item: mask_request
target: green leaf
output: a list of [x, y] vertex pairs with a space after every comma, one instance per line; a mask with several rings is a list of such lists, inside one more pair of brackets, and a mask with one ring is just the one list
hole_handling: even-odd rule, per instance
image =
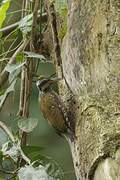
[[26, 165], [26, 166], [21, 168], [18, 172], [18, 174], [19, 180], [26, 180], [24, 179], [29, 180], [29, 179], [40, 180], [40, 179], [43, 180], [41, 179], [46, 180], [56, 180], [52, 178], [53, 179], [50, 179], [45, 169], [42, 165], [39, 165], [39, 166], [35, 168], [31, 165]]
[[9, 141], [7, 142], [4, 144], [3, 143], [2, 149], [3, 155], [5, 156], [8, 155], [6, 156], [10, 155], [8, 156], [11, 157], [16, 163], [18, 159], [19, 156], [20, 158], [20, 148], [19, 144], [16, 144], [10, 141]]
[[30, 14], [26, 16], [19, 22], [19, 27], [21, 31], [25, 34], [26, 34], [31, 31], [31, 27], [32, 23], [33, 19], [32, 21], [33, 14]]
[[21, 148], [25, 155], [31, 159], [32, 163], [33, 166], [36, 167], [34, 170], [40, 166], [38, 165], [42, 165], [45, 169], [46, 173], [47, 173], [49, 178], [51, 177], [51, 179], [53, 178], [55, 180], [63, 180], [64, 178], [63, 174], [64, 174], [61, 168], [57, 163], [57, 162], [52, 159], [51, 158], [41, 154], [41, 147], [29, 146], [22, 146]]
[[19, 53], [16, 57], [16, 61], [20, 63], [21, 62], [23, 62], [24, 58], [24, 57], [23, 53]]
[[5, 70], [10, 73], [9, 76], [9, 83], [10, 83], [18, 76], [21, 71], [23, 66], [26, 62], [22, 62], [24, 63], [9, 64], [5, 67]]
[[4, 1], [4, 2], [0, 8], [0, 28], [1, 28], [4, 21], [5, 20], [7, 11], [10, 5], [10, 0], [8, 0]]
[[41, 153], [40, 152], [44, 149], [42, 147], [36, 146], [22, 146], [21, 148], [25, 155], [30, 158], [32, 162], [36, 160], [41, 158], [43, 156], [39, 154]]
[[23, 63], [9, 64], [5, 67], [5, 71], [10, 72], [8, 73], [13, 73], [11, 72], [18, 70], [16, 69], [21, 69], [26, 62], [23, 62]]
[[8, 138], [7, 134], [3, 131], [4, 130], [0, 128], [0, 149], [4, 143], [8, 141]]
[[7, 89], [4, 94], [0, 96], [0, 110], [7, 97], [9, 93], [15, 90], [14, 87], [16, 83], [17, 79], [15, 79], [10, 85]]
[[21, 143], [19, 140], [14, 142], [8, 141], [4, 144], [2, 146], [2, 151], [4, 156], [8, 156], [16, 162], [17, 162], [20, 157], [26, 161], [26, 163], [30, 164], [30, 160], [24, 153], [21, 148]]
[[26, 132], [30, 132], [37, 126], [38, 120], [39, 119], [33, 118], [21, 118], [21, 120], [20, 118], [18, 122], [18, 126], [22, 131]]
[[28, 52], [26, 51], [24, 52], [27, 56], [27, 57], [40, 59], [45, 60], [47, 59], [42, 55], [32, 52]]
[[21, 147], [24, 153], [27, 155], [34, 153], [40, 153], [41, 150], [43, 150], [43, 147], [37, 146], [30, 146], [26, 145], [28, 146], [23, 146]]
[[[42, 179], [47, 180], [63, 180], [63, 174], [60, 170], [59, 172], [59, 169], [55, 170], [53, 166], [51, 168], [50, 166], [52, 165], [48, 164], [47, 166], [44, 166], [40, 164], [38, 166], [34, 167], [33, 164], [29, 164], [31, 165], [26, 165], [26, 166], [21, 168], [18, 172], [18, 174], [19, 180], [24, 180], [26, 177], [26, 180], [33, 179], [38, 180]], [[51, 169], [52, 172], [50, 173], [48, 173], [48, 169]]]
[[45, 169], [47, 173], [49, 176], [50, 177], [56, 180], [56, 179], [60, 180], [64, 180], [64, 174], [62, 169], [56, 161], [55, 161], [51, 158], [47, 156], [41, 155], [40, 152], [38, 156], [36, 156], [36, 160], [33, 162], [32, 163], [34, 167], [38, 167], [39, 165], [43, 165], [41, 166], [45, 167]]
[[9, 83], [10, 83], [16, 78], [17, 78], [21, 71], [21, 67], [20, 69], [16, 69], [18, 70], [12, 72], [12, 73], [9, 74]]
[[48, 175], [54, 179], [57, 180], [55, 179], [62, 180], [64, 179], [64, 174], [62, 168], [58, 165], [60, 164], [58, 164], [53, 160], [48, 159], [48, 163], [45, 164], [45, 168]]

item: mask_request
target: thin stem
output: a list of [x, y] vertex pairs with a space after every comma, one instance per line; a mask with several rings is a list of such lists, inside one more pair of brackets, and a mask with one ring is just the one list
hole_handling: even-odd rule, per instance
[[33, 21], [32, 25], [31, 38], [31, 44], [33, 47], [32, 46], [33, 50], [35, 46], [35, 39], [36, 31], [37, 19], [38, 11], [40, 3], [40, 0], [35, 0], [34, 8], [33, 15]]
[[15, 141], [14, 137], [12, 133], [6, 125], [6, 124], [0, 121], [0, 128], [3, 129], [4, 132], [8, 135], [12, 142], [16, 142]]

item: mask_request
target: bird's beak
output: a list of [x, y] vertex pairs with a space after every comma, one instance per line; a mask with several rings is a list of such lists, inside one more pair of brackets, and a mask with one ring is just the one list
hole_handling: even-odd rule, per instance
[[57, 82], [63, 79], [58, 77], [54, 77], [49, 79], [54, 82]]
[[56, 77], [51, 77], [53, 78], [49, 78], [48, 84], [50, 84], [48, 85], [56, 83], [61, 80], [62, 80], [62, 78]]

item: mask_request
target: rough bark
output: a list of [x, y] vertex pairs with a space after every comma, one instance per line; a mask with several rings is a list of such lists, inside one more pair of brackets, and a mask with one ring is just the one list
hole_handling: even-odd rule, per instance
[[[76, 173], [77, 180], [85, 180], [92, 179], [97, 180], [101, 179], [106, 180], [120, 179], [120, 173], [118, 169], [120, 169], [119, 157], [120, 135], [120, 12], [120, 2], [117, 0], [71, 0], [69, 2], [67, 32], [62, 45], [62, 56], [63, 72], [68, 85], [77, 100], [71, 105], [71, 100], [67, 101], [67, 105], [73, 108], [76, 116], [75, 122], [76, 140], [70, 144], [72, 152], [74, 165]], [[67, 89], [64, 95], [65, 99], [70, 99]], [[62, 88], [66, 88], [64, 84]]]

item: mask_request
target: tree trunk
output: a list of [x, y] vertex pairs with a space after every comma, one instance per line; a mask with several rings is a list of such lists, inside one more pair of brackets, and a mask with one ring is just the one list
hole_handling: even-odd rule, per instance
[[[120, 2], [117, 0], [70, 0], [68, 7], [68, 17], [67, 32], [62, 45], [62, 57], [63, 71], [66, 81], [76, 100], [71, 102], [71, 100], [67, 101], [67, 104], [72, 112], [76, 115], [75, 126], [76, 137], [75, 141], [70, 143], [73, 159], [77, 180], [116, 180], [120, 179], [120, 152], [119, 148], [120, 144], [120, 12]], [[70, 99], [68, 89], [63, 95], [66, 99]], [[66, 88], [64, 84], [61, 89]]]

